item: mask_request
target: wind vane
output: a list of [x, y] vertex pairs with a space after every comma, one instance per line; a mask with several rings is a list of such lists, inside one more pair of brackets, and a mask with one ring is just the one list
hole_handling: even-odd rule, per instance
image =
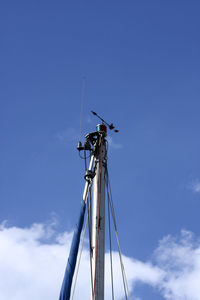
[[[113, 130], [115, 127], [112, 122], [111, 124], [110, 124], [100, 117], [96, 112], [92, 111], [91, 111], [93, 115], [94, 115], [102, 121], [102, 123], [104, 123], [108, 126], [110, 130]], [[119, 132], [119, 130], [115, 129], [114, 132]]]

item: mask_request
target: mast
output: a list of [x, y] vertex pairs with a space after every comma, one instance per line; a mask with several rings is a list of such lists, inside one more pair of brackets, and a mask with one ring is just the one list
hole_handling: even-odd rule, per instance
[[[91, 300], [104, 300], [104, 275], [105, 253], [105, 176], [107, 173], [107, 140], [106, 142], [107, 129], [106, 124], [111, 131], [116, 127], [111, 123], [110, 125], [96, 113], [92, 111], [93, 114], [102, 121], [102, 124], [97, 124], [95, 132], [88, 133], [85, 137], [84, 145], [79, 141], [77, 149], [81, 158], [85, 159], [85, 166], [87, 169], [86, 156], [86, 151], [90, 151], [90, 162], [88, 170], [86, 169], [85, 175], [84, 177], [86, 181], [83, 196], [81, 203], [81, 209], [80, 214], [73, 238], [68, 261], [61, 289], [59, 300], [70, 300], [72, 282], [74, 274], [79, 246], [81, 233], [83, 225], [86, 206], [91, 189], [93, 184], [93, 202], [88, 205], [88, 210], [92, 209], [92, 222], [90, 246], [91, 264], [91, 279], [92, 287]], [[85, 153], [83, 158], [80, 154], [81, 150]], [[118, 130], [114, 130], [114, 132], [118, 132]], [[88, 218], [89, 220], [89, 213]]]
[[104, 267], [105, 245], [105, 173], [107, 161], [106, 144], [105, 136], [106, 136], [107, 127], [103, 124], [100, 125], [97, 125], [98, 136], [97, 140], [97, 144], [95, 156], [96, 168], [95, 175], [93, 183], [93, 193], [92, 216], [92, 230], [91, 249], [92, 253], [91, 257], [92, 263], [92, 293], [91, 300], [104, 300]]

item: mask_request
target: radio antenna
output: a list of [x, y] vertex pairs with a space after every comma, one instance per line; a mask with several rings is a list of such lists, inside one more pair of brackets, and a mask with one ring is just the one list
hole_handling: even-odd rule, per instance
[[80, 119], [80, 139], [81, 141], [82, 132], [83, 116], [84, 103], [85, 93], [86, 78], [85, 75], [82, 79], [82, 84], [81, 99], [81, 104]]

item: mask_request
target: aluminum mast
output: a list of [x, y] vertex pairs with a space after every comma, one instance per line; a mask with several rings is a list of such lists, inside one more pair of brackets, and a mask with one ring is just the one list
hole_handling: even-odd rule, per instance
[[[95, 132], [90, 133], [85, 136], [85, 142], [83, 146], [81, 142], [78, 143], [78, 150], [80, 156], [80, 151], [84, 151], [85, 156], [83, 157], [86, 163], [86, 151], [90, 151], [90, 162], [88, 170], [87, 169], [84, 177], [86, 181], [83, 195], [83, 199], [81, 203], [81, 210], [77, 225], [74, 234], [67, 265], [60, 293], [59, 300], [70, 300], [72, 282], [75, 269], [76, 263], [80, 240], [80, 237], [83, 225], [86, 205], [92, 184], [93, 184], [92, 220], [91, 245], [91, 267], [92, 291], [91, 300], [104, 300], [104, 274], [105, 252], [105, 175], [107, 167], [107, 149], [106, 145], [107, 125], [110, 130], [115, 128], [113, 124], [109, 124], [105, 121], [96, 113], [92, 111], [93, 114], [102, 121], [102, 124], [97, 124]], [[118, 129], [113, 131], [118, 132]]]
[[99, 133], [98, 135], [95, 156], [96, 168], [95, 175], [93, 183], [93, 193], [92, 216], [92, 236], [91, 240], [92, 254], [92, 300], [104, 300], [104, 267], [105, 245], [105, 173], [107, 161], [106, 144], [105, 138], [107, 129], [105, 125], [101, 124], [102, 125], [97, 125], [97, 130]]

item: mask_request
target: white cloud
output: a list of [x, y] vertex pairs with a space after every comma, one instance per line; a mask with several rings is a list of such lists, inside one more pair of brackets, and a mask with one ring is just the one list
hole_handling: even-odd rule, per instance
[[155, 252], [156, 262], [159, 267], [166, 273], [163, 279], [158, 285], [162, 290], [165, 299], [176, 300], [200, 300], [200, 286], [199, 282], [200, 274], [200, 241], [195, 239], [194, 235], [191, 232], [183, 230], [179, 238], [175, 238], [170, 235], [166, 237], [161, 241], [159, 246]]
[[61, 142], [65, 144], [67, 144], [74, 141], [78, 141], [79, 137], [79, 135], [78, 131], [74, 128], [68, 128], [60, 131], [56, 134], [56, 138]]
[[198, 179], [197, 179], [193, 181], [189, 184], [189, 188], [195, 193], [200, 193], [200, 180]]
[[119, 143], [114, 142], [113, 137], [112, 138], [109, 134], [109, 136], [106, 137], [108, 138], [106, 138], [110, 147], [114, 149], [119, 149], [123, 148], [123, 145]]
[[[51, 225], [35, 224], [28, 228], [8, 227], [2, 223], [0, 231], [0, 299], [31, 300], [47, 299], [49, 300], [58, 299], [60, 289], [68, 256], [72, 233], [67, 233], [57, 234], [53, 229]], [[129, 285], [133, 287], [133, 284], [138, 280], [148, 283], [153, 284], [160, 278], [160, 270], [152, 266], [124, 256], [124, 264], [126, 269]], [[90, 281], [89, 254], [87, 248], [84, 248], [82, 255], [81, 263], [75, 296], [75, 300], [90, 299]], [[115, 288], [115, 294], [116, 300], [122, 299], [124, 295], [120, 267], [118, 254], [114, 251], [113, 256]], [[111, 299], [110, 288], [110, 274], [108, 261], [109, 259], [109, 254], [106, 254], [106, 277], [105, 285], [106, 295], [105, 299]]]
[[87, 115], [87, 119], [86, 120], [88, 124], [91, 124], [92, 123], [92, 119], [90, 115]]
[[[9, 299], [21, 300], [30, 299], [57, 299], [58, 287], [62, 278], [63, 261], [66, 255], [66, 249], [59, 243], [50, 244], [46, 243], [46, 238], [49, 238], [52, 234], [52, 228], [48, 226], [47, 227], [41, 224], [34, 224], [29, 228], [25, 228], [9, 227], [11, 228], [2, 227], [0, 234], [0, 279], [0, 299], [4, 300]], [[68, 235], [68, 240], [70, 240], [70, 235]]]
[[[51, 225], [35, 224], [28, 228], [8, 227], [2, 223], [0, 230], [0, 300], [12, 299], [19, 300], [36, 300], [44, 299], [53, 300], [58, 299], [60, 289], [65, 269], [71, 241], [72, 233], [65, 232], [61, 234], [57, 233]], [[155, 252], [151, 262], [143, 262], [129, 257], [123, 256], [130, 292], [134, 296], [134, 288], [138, 282], [152, 286], [164, 299], [173, 300], [200, 300], [200, 286], [199, 282], [200, 274], [200, 241], [196, 240], [192, 233], [187, 231], [182, 231], [181, 236], [177, 238], [169, 236], [163, 238]], [[90, 283], [89, 254], [86, 246], [84, 247], [82, 255], [80, 270], [74, 299], [78, 300], [85, 299], [90, 299]], [[115, 299], [122, 300], [124, 295], [118, 255], [115, 251], [113, 257], [115, 288]], [[106, 293], [105, 299], [111, 299], [110, 288], [109, 253], [106, 253], [106, 279], [105, 283]], [[142, 295], [136, 295], [135, 299], [141, 299]]]

